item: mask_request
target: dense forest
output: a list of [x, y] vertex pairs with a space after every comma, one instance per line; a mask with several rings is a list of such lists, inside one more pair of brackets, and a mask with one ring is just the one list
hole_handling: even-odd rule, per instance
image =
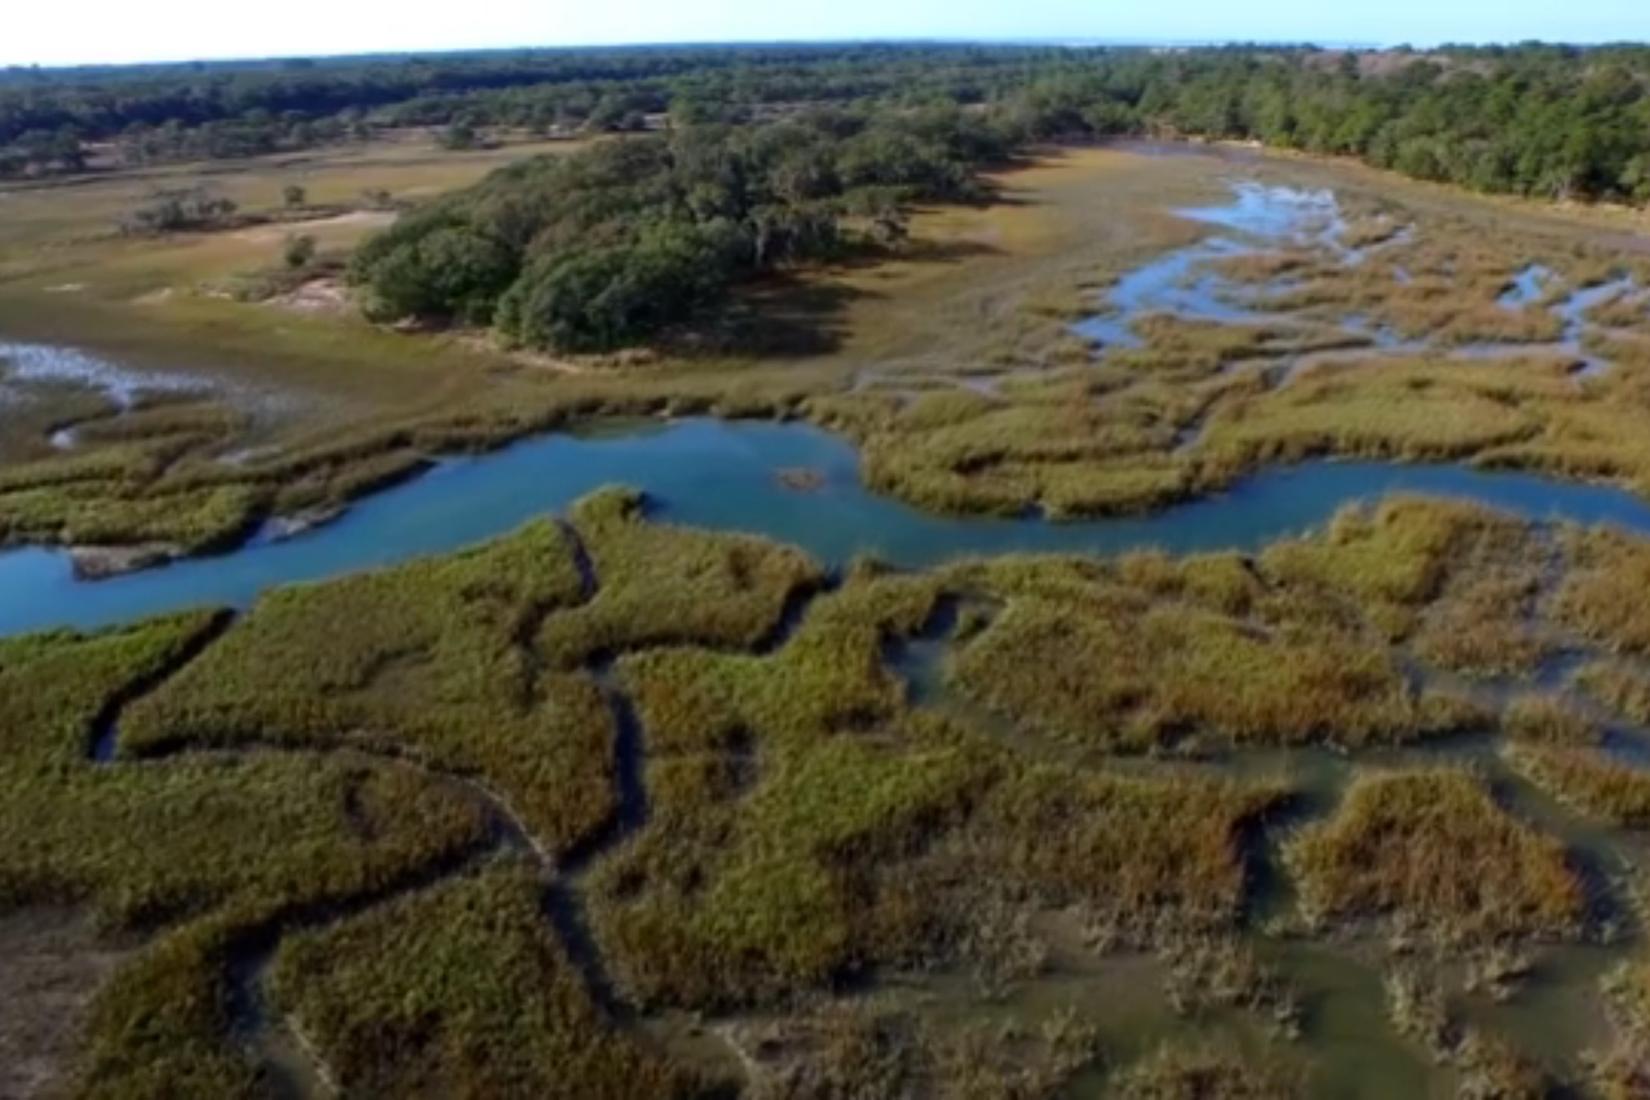
[[530, 346], [582, 351], [607, 349], [643, 339], [720, 298], [732, 282], [750, 274], [830, 257], [855, 244], [891, 244], [903, 234], [902, 205], [915, 200], [965, 201], [982, 197], [974, 167], [1006, 156], [1012, 145], [1005, 134], [952, 106], [898, 112], [815, 109], [783, 122], [737, 126], [715, 123], [681, 125], [664, 134], [601, 142], [578, 154], [530, 159], [495, 173], [481, 184], [405, 215], [393, 228], [367, 241], [354, 258], [353, 276], [368, 289], [368, 313], [386, 321], [415, 315], [494, 325], [505, 339]]
[[1650, 202], [1650, 47], [1529, 46], [1345, 53], [1308, 48], [1236, 47], [1184, 50], [937, 45], [817, 45], [533, 51], [65, 70], [0, 70], [0, 175], [82, 170], [95, 152], [114, 164], [246, 155], [364, 138], [382, 126], [523, 127], [542, 134], [639, 129], [663, 119], [743, 123], [827, 104], [882, 111], [944, 105], [979, 109], [1030, 139], [1149, 132], [1258, 140], [1277, 146], [1361, 157], [1379, 166], [1483, 189], [1555, 197]]

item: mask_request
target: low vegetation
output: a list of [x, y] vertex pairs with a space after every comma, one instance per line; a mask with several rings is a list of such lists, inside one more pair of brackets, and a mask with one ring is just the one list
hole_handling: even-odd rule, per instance
[[1528, 779], [1584, 815], [1616, 826], [1635, 829], [1650, 827], [1650, 772], [1614, 756], [1605, 746], [1604, 733], [1569, 706], [1549, 698], [1537, 697], [1518, 700], [1507, 712], [1503, 723], [1511, 739], [1505, 749], [1509, 761]]
[[[1478, 774], [1438, 766], [1427, 739], [1469, 729], [1568, 808], [1609, 828], [1644, 828], [1650, 803], [1580, 698], [1525, 692], [1497, 713], [1424, 687], [1441, 623], [1486, 618], [1486, 631], [1568, 629], [1613, 650], [1620, 619], [1589, 627], [1599, 553], [1626, 554], [1633, 540], [1567, 528], [1547, 533], [1473, 506], [1405, 497], [1344, 512], [1329, 529], [1247, 555], [1137, 552], [1109, 559], [1001, 557], [912, 574], [861, 560], [834, 576], [785, 545], [650, 522], [641, 495], [612, 488], [472, 551], [268, 594], [246, 614], [188, 614], [94, 635], [63, 633], [0, 642], [0, 819], [19, 840], [0, 856], [0, 907], [79, 906], [106, 935], [143, 938], [88, 1005], [76, 1076], [85, 1095], [255, 1096], [271, 1070], [238, 1036], [284, 1032], [346, 1093], [821, 1097], [893, 1089], [916, 1096], [1050, 1097], [1102, 1073], [1119, 1096], [1301, 1095], [1311, 1080], [1313, 987], [1296, 985], [1291, 936], [1335, 954], [1346, 937], [1379, 932], [1404, 962], [1386, 984], [1392, 1024], [1479, 1095], [1541, 1095], [1547, 1069], [1461, 1014], [1426, 968], [1444, 952], [1466, 956], [1476, 985], [1504, 998], [1536, 945], [1590, 937], [1606, 901], [1565, 846], [1503, 805]], [[1045, 995], [1078, 968], [1143, 961], [1154, 976], [1134, 992], [1174, 1025], [1162, 1050], [1118, 1064], [1091, 1006], [1049, 1015]], [[1319, 761], [1318, 749], [1406, 754], [1399, 771], [1355, 770], [1348, 786], [1255, 759]], [[1270, 1046], [1209, 1046], [1232, 1020], [1307, 1044], [1299, 1061]], [[941, 650], [946, 682], [915, 692], [902, 674], [914, 639]], [[1280, 878], [1302, 921], [1258, 917]], [[1634, 673], [1630, 658], [1596, 658], [1582, 685]], [[959, 975], [971, 994], [898, 1000]], [[1438, 659], [1443, 667], [1530, 671], [1531, 663]], [[1174, 748], [1234, 763], [1130, 757]], [[727, 1014], [717, 1024], [679, 1024], [683, 1013]], [[1007, 1026], [973, 1018], [1009, 1005]], [[1281, 812], [1305, 815], [1279, 837]]]
[[751, 1060], [753, 1068], [748, 1095], [754, 1100], [821, 1100], [843, 1096], [963, 1097], [972, 1100], [1038, 1100], [1064, 1095], [1070, 1078], [1097, 1056], [1093, 1032], [1072, 1012], [1057, 1012], [1025, 1027], [995, 1029], [980, 1025], [941, 1030], [908, 1012], [873, 1005], [833, 1007], [771, 1023], [733, 1024], [728, 1039]]
[[602, 1017], [543, 917], [543, 888], [531, 866], [505, 861], [386, 905], [326, 929], [296, 935], [283, 943], [271, 982], [278, 1002], [316, 1046], [340, 1089], [351, 1094], [482, 1096], [517, 1094], [570, 1098], [693, 1097], [713, 1095], [711, 1085], [612, 1028]]
[[1570, 551], [1576, 563], [1559, 594], [1558, 609], [1563, 622], [1611, 651], [1626, 656], [1650, 656], [1650, 614], [1632, 594], [1650, 579], [1650, 550], [1637, 541], [1605, 528], [1591, 531], [1572, 533]]
[[1575, 939], [1585, 932], [1591, 907], [1586, 884], [1562, 845], [1503, 811], [1480, 782], [1464, 772], [1439, 770], [1366, 774], [1355, 781], [1332, 819], [1306, 827], [1286, 848], [1286, 858], [1298, 881], [1302, 911], [1313, 926], [1372, 927], [1438, 944], [1479, 947], [1512, 941]]
[[337, 749], [353, 747], [400, 755], [457, 775], [477, 778], [504, 799], [537, 841], [552, 851], [565, 851], [612, 814], [613, 720], [594, 680], [582, 673], [543, 674], [520, 640], [532, 637], [545, 614], [583, 599], [582, 578], [563, 530], [543, 521], [471, 552], [322, 584], [281, 589], [267, 597], [199, 660], [132, 708], [121, 730], [120, 752], [137, 758], [185, 746], [285, 745]]
[[1121, 1072], [1113, 1083], [1116, 1095], [1134, 1100], [1279, 1100], [1306, 1095], [1304, 1075], [1296, 1068], [1278, 1059], [1258, 1060], [1247, 1058], [1236, 1050], [1213, 1046], [1165, 1046]]
[[80, 1093], [90, 1096], [174, 1095], [252, 1096], [258, 1087], [256, 1072], [231, 1044], [229, 961], [240, 946], [306, 911], [378, 891], [465, 856], [487, 842], [484, 822], [472, 804], [412, 772], [325, 760], [200, 758], [163, 767], [106, 769], [89, 761], [90, 741], [110, 707], [183, 657], [209, 624], [189, 616], [95, 636], [63, 634], [5, 642], [0, 653], [7, 763], [0, 773], [0, 824], [14, 841], [0, 857], [0, 906], [88, 905], [106, 931], [152, 937], [94, 997], [78, 1070]]
[[1478, 649], [1502, 657], [1519, 647], [1518, 605], [1473, 603], [1458, 591], [1476, 592], [1489, 568], [1511, 570], [1528, 543], [1520, 525], [1477, 508], [1397, 498], [1372, 515], [1356, 509], [1343, 513], [1325, 534], [1273, 544], [1256, 563], [1221, 555], [1175, 562], [1146, 554], [1124, 559], [1113, 570], [1085, 563], [999, 559], [960, 570], [962, 583], [1004, 603], [1002, 611], [953, 658], [950, 674], [959, 689], [1005, 715], [1107, 749], [1329, 743], [1352, 747], [1407, 742], [1480, 724], [1476, 710], [1458, 698], [1416, 690], [1388, 643], [1420, 629], [1423, 646], [1440, 636], [1443, 616], [1470, 619], [1474, 609], [1489, 613], [1469, 624], [1488, 639]]
[[547, 618], [537, 640], [541, 653], [561, 667], [578, 668], [595, 656], [636, 648], [689, 642], [745, 649], [756, 646], [780, 621], [789, 603], [823, 584], [823, 571], [795, 550], [752, 538], [708, 534], [650, 523], [644, 519], [645, 502], [638, 492], [614, 489], [583, 499], [569, 517], [588, 561], [594, 593], [590, 602]]

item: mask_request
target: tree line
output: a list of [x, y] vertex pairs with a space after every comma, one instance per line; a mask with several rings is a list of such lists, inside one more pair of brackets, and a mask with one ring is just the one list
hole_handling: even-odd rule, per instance
[[245, 156], [367, 138], [378, 127], [446, 126], [456, 148], [487, 127], [525, 128], [542, 134], [635, 130], [668, 112], [675, 122], [745, 124], [828, 103], [872, 111], [951, 106], [975, 109], [1026, 140], [1157, 133], [1254, 140], [1277, 146], [1359, 157], [1380, 167], [1484, 190], [1595, 200], [1650, 202], [1650, 46], [1519, 46], [1360, 53], [1258, 46], [1179, 50], [863, 44], [526, 51], [63, 70], [0, 69], [0, 176], [83, 171], [93, 145], [107, 145], [120, 163]]

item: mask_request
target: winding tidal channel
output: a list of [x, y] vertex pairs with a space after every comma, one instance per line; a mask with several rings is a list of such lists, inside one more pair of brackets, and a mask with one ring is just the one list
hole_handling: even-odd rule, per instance
[[[754, 532], [801, 547], [829, 564], [870, 553], [900, 566], [919, 567], [958, 557], [1018, 552], [1107, 553], [1148, 546], [1176, 552], [1256, 548], [1274, 539], [1318, 527], [1348, 502], [1406, 491], [1470, 499], [1532, 519], [1606, 523], [1650, 533], [1650, 504], [1623, 490], [1461, 467], [1362, 462], [1315, 462], [1263, 471], [1221, 494], [1145, 516], [1056, 523], [1035, 519], [973, 519], [932, 515], [872, 492], [860, 481], [857, 456], [848, 441], [802, 423], [690, 421], [614, 427], [597, 434], [549, 436], [522, 442], [487, 456], [443, 462], [418, 479], [369, 497], [327, 526], [281, 541], [256, 540], [239, 550], [96, 582], [77, 581], [66, 551], [28, 546], [0, 554], [0, 632], [13, 633], [63, 626], [96, 627], [197, 605], [245, 607], [269, 586], [324, 578], [451, 550], [509, 531], [532, 517], [561, 509], [598, 486], [621, 483], [644, 488], [662, 520], [712, 529]], [[779, 471], [800, 467], [819, 472], [823, 481], [809, 492], [785, 487]]]

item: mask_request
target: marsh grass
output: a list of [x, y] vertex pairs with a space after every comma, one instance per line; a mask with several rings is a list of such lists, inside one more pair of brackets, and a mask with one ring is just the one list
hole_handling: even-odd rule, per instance
[[1372, 927], [1435, 944], [1473, 947], [1529, 940], [1574, 940], [1585, 934], [1591, 905], [1587, 887], [1562, 845], [1503, 811], [1478, 779], [1455, 770], [1367, 773], [1355, 779], [1332, 818], [1306, 827], [1285, 847], [1285, 859], [1297, 882], [1302, 913], [1314, 928]]
[[1513, 552], [1523, 536], [1518, 525], [1483, 512], [1424, 501], [1390, 502], [1376, 515], [1344, 512], [1326, 534], [1274, 545], [1255, 564], [1229, 554], [1175, 559], [1148, 553], [1129, 554], [1111, 566], [1057, 559], [1001, 559], [953, 570], [954, 583], [1003, 603], [1003, 609], [953, 654], [947, 675], [960, 691], [997, 712], [1085, 744], [1115, 751], [1325, 743], [1353, 747], [1406, 742], [1478, 724], [1474, 710], [1451, 697], [1417, 691], [1386, 642], [1410, 626], [1456, 570], [1471, 575], [1482, 557]]
[[316, 1045], [340, 1088], [350, 1095], [539, 1096], [573, 1098], [687, 1097], [712, 1095], [712, 1085], [618, 1031], [603, 1019], [543, 917], [543, 887], [533, 867], [502, 861], [322, 929], [289, 937], [282, 945], [271, 977], [275, 999]]
[[903, 717], [904, 686], [882, 666], [883, 637], [898, 628], [911, 633], [927, 618], [936, 594], [932, 584], [860, 574], [813, 604], [794, 637], [773, 655], [760, 657], [695, 649], [658, 650], [624, 658], [618, 668], [647, 731], [648, 827], [596, 870], [592, 906], [602, 941], [637, 1000], [696, 1004], [739, 1003], [783, 990], [822, 984], [863, 959], [898, 951], [911, 934], [881, 902], [860, 861], [874, 853], [896, 861], [930, 826], [958, 813], [965, 793], [981, 780], [982, 764], [941, 726]]
[[649, 523], [644, 518], [645, 502], [639, 493], [614, 488], [586, 498], [576, 504], [569, 517], [588, 557], [596, 592], [590, 602], [548, 617], [537, 641], [542, 654], [562, 667], [578, 668], [594, 655], [650, 646], [693, 643], [732, 648], [753, 648], [778, 624], [788, 605], [824, 582], [823, 570], [799, 552], [758, 538], [711, 534]]
[[1639, 725], [1650, 725], [1650, 676], [1637, 666], [1621, 660], [1603, 659], [1589, 662], [1575, 672], [1572, 683], [1587, 695], [1599, 701], [1630, 721]]
[[1035, 765], [945, 718], [907, 708], [905, 687], [883, 664], [886, 641], [918, 630], [931, 616], [940, 589], [934, 580], [860, 567], [837, 590], [816, 599], [790, 641], [762, 657], [682, 648], [650, 651], [621, 659], [619, 670], [647, 734], [648, 824], [594, 873], [592, 907], [600, 940], [632, 996], [643, 1004], [740, 1005], [825, 987], [874, 965], [920, 964], [958, 955], [993, 940], [968, 914], [989, 918], [993, 902], [968, 868], [992, 866], [1045, 905], [1081, 904], [1098, 934], [1116, 942], [1159, 942], [1169, 931], [1228, 927], [1241, 907], [1244, 879], [1239, 833], [1278, 798], [1277, 790], [1212, 783], [1073, 775]]
[[848, 1096], [900, 1096], [920, 1100], [1038, 1100], [1062, 1095], [1070, 1078], [1098, 1055], [1094, 1034], [1072, 1013], [1058, 1012], [1031, 1026], [1000, 1028], [979, 1024], [957, 1028], [940, 1028], [912, 1014], [873, 1003], [862, 1005], [831, 1005], [783, 1019], [736, 1024], [729, 1029], [730, 1040], [748, 1056], [754, 1068], [748, 1095], [754, 1100], [825, 1100]]
[[1588, 531], [1570, 530], [1567, 542], [1573, 565], [1558, 594], [1557, 613], [1562, 622], [1613, 652], [1633, 656], [1650, 655], [1650, 611], [1640, 596], [1650, 584], [1650, 546], [1617, 532], [1602, 528]]
[[[1405, 637], [1423, 622], [1422, 612], [1429, 608], [1439, 621], [1425, 624], [1419, 647], [1429, 656], [1446, 658], [1446, 667], [1510, 664], [1520, 668], [1534, 646], [1525, 638], [1522, 620], [1533, 592], [1532, 560], [1538, 560], [1527, 529], [1515, 520], [1480, 506], [1398, 495], [1372, 508], [1355, 505], [1338, 512], [1325, 531], [1307, 538], [1278, 541], [1260, 555], [1261, 569], [1278, 583], [1348, 601], [1394, 640]], [[1510, 636], [1499, 642], [1479, 637], [1485, 630]], [[1443, 636], [1465, 627], [1467, 635]]]
[[1130, 1100], [1285, 1100], [1307, 1096], [1305, 1075], [1299, 1068], [1275, 1056], [1247, 1057], [1233, 1046], [1205, 1045], [1166, 1045], [1115, 1075], [1111, 1085], [1115, 1095]]
[[1512, 764], [1534, 783], [1589, 818], [1629, 829], [1650, 828], [1650, 775], [1612, 758], [1602, 750], [1542, 744], [1519, 743], [1508, 746], [1507, 755]]
[[[698, 1095], [726, 1084], [633, 1035], [603, 1009], [767, 1012], [773, 1031], [745, 1031], [755, 1094], [804, 1097], [891, 1080], [915, 1096], [1052, 1096], [1083, 1063], [1080, 1024], [1059, 1033], [932, 1030], [899, 1014], [822, 1020], [806, 1005], [900, 975], [972, 971], [987, 997], [1040, 983], [1059, 961], [1037, 920], [1057, 913], [1085, 952], [1141, 951], [1165, 961], [1169, 999], [1198, 1033], [1235, 1008], [1280, 1037], [1311, 1029], [1311, 991], [1294, 989], [1247, 937], [1265, 825], [1290, 804], [1292, 785], [1247, 765], [1250, 750], [1326, 745], [1354, 754], [1496, 719], [1413, 686], [1399, 646], [1425, 658], [1442, 609], [1461, 606], [1502, 626], [1541, 619], [1525, 571], [1571, 564], [1585, 580], [1622, 551], [1604, 536], [1571, 531], [1559, 556], [1529, 526], [1468, 505], [1404, 498], [1346, 512], [1326, 531], [1249, 555], [994, 558], [909, 574], [863, 560], [826, 585], [817, 566], [786, 546], [650, 523], [636, 494], [612, 489], [473, 551], [272, 594], [237, 621], [192, 614], [90, 636], [64, 633], [0, 641], [0, 826], [21, 839], [0, 855], [0, 905], [84, 905], [107, 929], [151, 936], [95, 1001], [85, 1048], [85, 1091], [117, 1098], [199, 1081], [202, 1095], [243, 1095], [258, 1087], [257, 1072], [229, 1040], [248, 943], [275, 949], [276, 999], [346, 1088], [369, 1094], [492, 1094], [521, 1086], [546, 1095]], [[1384, 932], [1395, 947], [1464, 953], [1478, 967], [1591, 932], [1596, 896], [1562, 845], [1513, 815], [1469, 772], [1358, 772], [1331, 815], [1304, 823], [1281, 846], [1308, 935]], [[1637, 826], [1646, 800], [1596, 748], [1598, 730], [1567, 698], [1526, 694], [1500, 716], [1508, 761], [1584, 815]], [[1398, 987], [1402, 1025], [1484, 1095], [1527, 1087], [1535, 1070], [1421, 988]], [[1000, 725], [942, 697], [917, 706], [895, 660], [904, 639], [945, 635], [953, 685], [1010, 718]], [[518, 827], [551, 859], [581, 852], [573, 897], [590, 932], [563, 944], [545, 914], [545, 866], [516, 852], [479, 862]], [[1199, 764], [1052, 756], [1034, 726], [1104, 751], [1218, 748], [1240, 763], [1239, 778]], [[1256, 1067], [1212, 1071], [1201, 1054], [1139, 1078], [1151, 1096], [1245, 1087]], [[640, 749], [618, 762], [614, 699], [632, 703]], [[93, 729], [119, 712], [116, 761], [88, 761]], [[621, 768], [640, 766], [639, 791], [623, 791]], [[972, 403], [933, 402], [936, 423]]]
[[1502, 723], [1511, 739], [1503, 750], [1509, 762], [1529, 780], [1589, 818], [1623, 828], [1640, 829], [1650, 826], [1650, 775], [1612, 756], [1601, 747], [1604, 735], [1591, 721], [1560, 701], [1546, 697], [1526, 697], [1516, 701], [1506, 712]]
[[539, 842], [554, 852], [567, 849], [612, 813], [612, 716], [595, 683], [584, 673], [541, 675], [528, 645], [545, 613], [583, 600], [582, 580], [565, 535], [554, 523], [540, 521], [474, 550], [326, 583], [277, 590], [266, 597], [201, 659], [131, 709], [121, 731], [120, 753], [140, 758], [184, 746], [238, 746], [266, 742], [315, 747], [367, 747], [412, 756], [431, 766], [478, 778], [507, 801]]
[[251, 1095], [257, 1083], [252, 1068], [229, 1043], [225, 968], [235, 943], [297, 908], [321, 906], [386, 887], [402, 876], [471, 851], [487, 837], [477, 808], [411, 772], [296, 759], [198, 760], [165, 766], [110, 769], [94, 766], [87, 757], [93, 728], [110, 706], [181, 659], [210, 619], [187, 616], [96, 635], [54, 633], [0, 644], [0, 705], [8, 751], [0, 777], [0, 829], [13, 840], [0, 855], [0, 906], [86, 905], [106, 931], [156, 933], [94, 997], [78, 1086], [83, 1095], [116, 1097], [166, 1094]]

